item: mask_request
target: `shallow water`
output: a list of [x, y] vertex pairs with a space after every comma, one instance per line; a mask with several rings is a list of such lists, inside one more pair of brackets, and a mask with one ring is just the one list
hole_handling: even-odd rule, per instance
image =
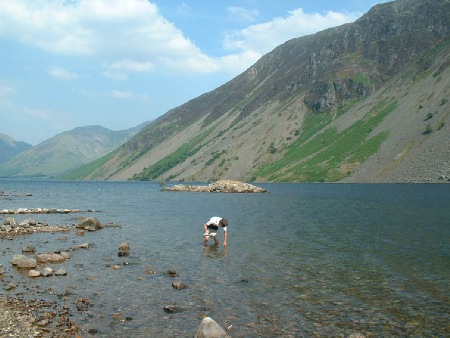
[[[73, 232], [62, 234], [38, 234], [0, 241], [1, 250], [0, 263], [6, 267], [7, 282], [16, 282], [20, 288], [3, 294], [24, 292], [23, 281], [27, 281], [29, 297], [47, 298], [73, 307], [75, 297], [87, 299], [91, 305], [84, 311], [73, 310], [74, 320], [83, 330], [82, 335], [90, 337], [89, 330], [103, 337], [176, 337], [193, 336], [203, 316], [211, 316], [234, 337], [345, 336], [358, 332], [368, 336], [450, 336], [449, 301], [450, 185], [272, 184], [259, 184], [269, 190], [269, 194], [220, 194], [160, 192], [158, 184], [143, 182], [99, 182], [0, 180], [0, 189], [11, 195], [0, 198], [0, 210], [37, 207], [101, 210], [97, 213], [50, 215], [16, 215], [17, 220], [32, 218], [53, 224], [75, 224], [78, 216], [95, 216], [104, 224], [111, 222], [120, 226], [78, 236]], [[39, 252], [66, 249], [85, 242], [94, 244], [90, 249], [71, 251], [71, 258], [61, 265], [68, 271], [68, 276], [31, 279], [8, 263], [13, 254], [19, 254], [23, 245], [34, 244]], [[224, 216], [230, 221], [228, 249], [202, 246], [203, 224], [210, 216]], [[132, 249], [129, 257], [118, 257], [117, 249], [120, 242], [128, 242]], [[168, 314], [163, 309], [167, 304], [183, 309], [180, 313]], [[176, 290], [170, 285], [174, 280], [188, 284], [188, 289]], [[164, 272], [174, 268], [178, 274], [174, 279]], [[73, 294], [65, 300], [58, 296], [68, 290]], [[30, 191], [34, 196], [23, 196]]]

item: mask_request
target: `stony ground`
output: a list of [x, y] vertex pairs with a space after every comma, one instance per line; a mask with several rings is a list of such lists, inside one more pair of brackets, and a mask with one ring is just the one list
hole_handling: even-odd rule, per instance
[[0, 337], [17, 337], [21, 338], [40, 337], [74, 337], [74, 335], [67, 333], [65, 328], [59, 328], [55, 327], [51, 328], [43, 327], [39, 327], [39, 323], [36, 316], [37, 313], [35, 308], [29, 306], [22, 301], [9, 299], [5, 297], [0, 297]]

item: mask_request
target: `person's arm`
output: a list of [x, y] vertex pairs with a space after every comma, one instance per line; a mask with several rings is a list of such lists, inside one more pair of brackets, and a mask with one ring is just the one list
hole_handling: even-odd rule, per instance
[[227, 246], [227, 243], [228, 231], [225, 231], [224, 234], [224, 239], [223, 246]]
[[204, 232], [205, 234], [208, 230], [208, 227], [206, 222], [204, 225]]

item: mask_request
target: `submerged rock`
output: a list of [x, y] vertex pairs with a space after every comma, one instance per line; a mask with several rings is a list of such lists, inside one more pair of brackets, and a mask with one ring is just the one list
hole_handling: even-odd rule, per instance
[[163, 309], [166, 313], [174, 314], [175, 313], [179, 313], [184, 311], [186, 310], [180, 307], [169, 305], [165, 305]]
[[67, 271], [66, 270], [61, 268], [62, 269], [58, 269], [55, 273], [55, 276], [65, 276], [67, 275]]
[[27, 253], [34, 253], [36, 250], [34, 246], [32, 245], [27, 245], [29, 246], [24, 246], [26, 247], [22, 248], [22, 252]]
[[181, 282], [173, 282], [172, 285], [173, 288], [178, 289], [183, 289], [187, 288], [187, 285], [185, 283]]

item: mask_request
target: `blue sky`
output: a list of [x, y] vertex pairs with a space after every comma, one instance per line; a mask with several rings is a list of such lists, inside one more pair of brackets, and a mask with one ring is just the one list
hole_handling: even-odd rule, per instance
[[324, 29], [354, 21], [376, 4], [387, 1], [379, 0], [187, 0], [0, 0], [0, 133], [7, 134], [18, 140], [35, 145], [62, 132], [81, 126], [100, 125], [115, 130], [123, 130], [154, 119], [172, 109], [228, 81], [252, 65], [262, 56], [289, 39], [315, 33]]

